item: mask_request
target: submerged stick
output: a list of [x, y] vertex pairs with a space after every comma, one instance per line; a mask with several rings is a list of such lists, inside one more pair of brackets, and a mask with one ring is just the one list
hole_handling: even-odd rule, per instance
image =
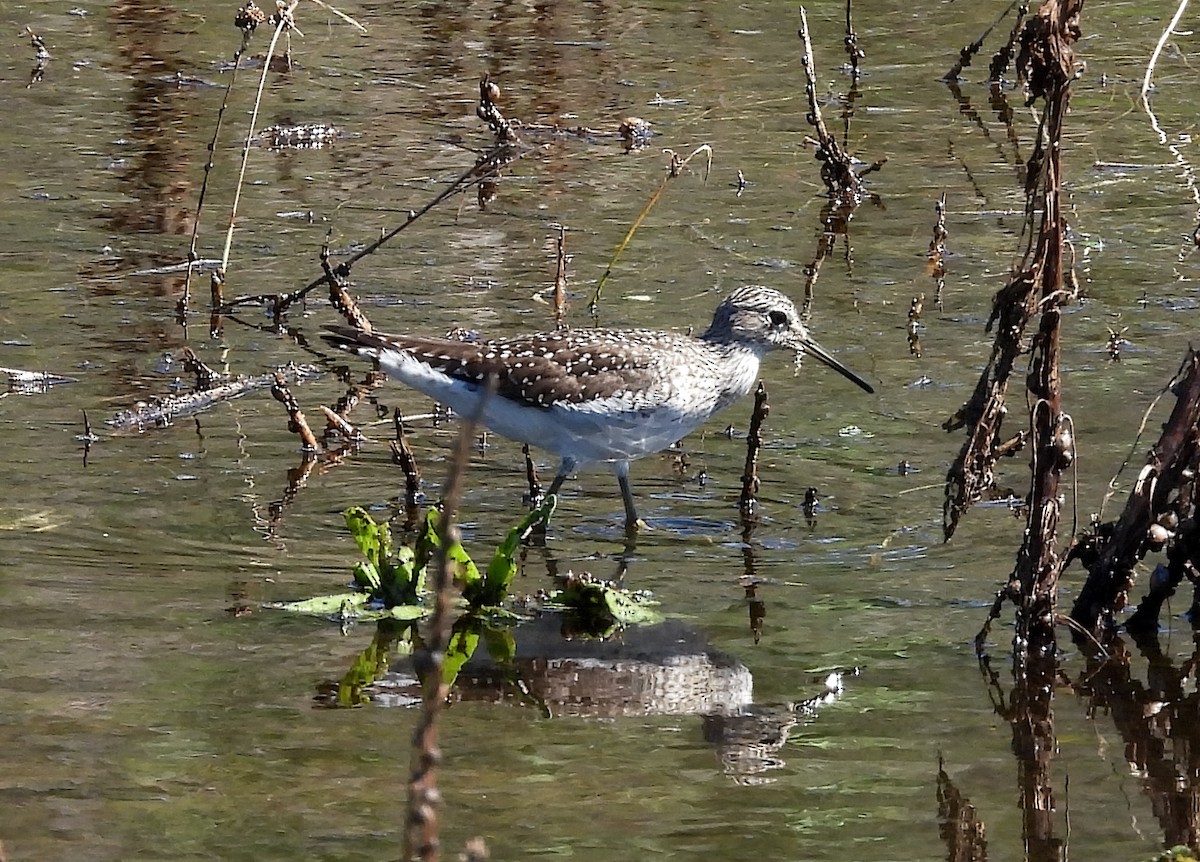
[[1089, 574], [1076, 600], [1070, 616], [1087, 630], [1095, 632], [1127, 603], [1137, 564], [1151, 551], [1168, 550], [1168, 570], [1161, 576], [1151, 576], [1150, 595], [1131, 626], [1146, 629], [1157, 626], [1157, 612], [1163, 600], [1200, 562], [1200, 543], [1195, 520], [1197, 470], [1200, 466], [1200, 355], [1190, 349], [1180, 368], [1167, 388], [1178, 398], [1159, 439], [1151, 449], [1118, 520], [1097, 527], [1093, 534], [1082, 539], [1069, 556], [1082, 559]]
[[845, 26], [846, 34], [844, 40], [845, 49], [850, 59], [852, 80], [857, 82], [860, 77], [859, 61], [865, 57], [865, 52], [858, 47], [857, 36], [852, 23], [852, 0], [846, 0], [845, 19]]
[[[1079, 16], [1084, 0], [1048, 0], [1022, 30], [1017, 68], [1033, 100], [1042, 99], [1045, 105], [1034, 151], [1029, 160], [1026, 190], [1027, 246], [1021, 267], [995, 296], [988, 328], [996, 327], [993, 351], [971, 398], [959, 412], [969, 435], [946, 476], [943, 532], [948, 541], [965, 511], [993, 487], [1008, 385], [1020, 358], [1027, 355], [1026, 400], [1029, 405], [1030, 487], [1026, 501], [1026, 527], [1013, 571], [992, 612], [1007, 598], [1018, 607], [1014, 653], [1019, 673], [1032, 673], [1038, 658], [1053, 655], [1058, 580], [1065, 564], [1057, 546], [1061, 512], [1060, 475], [1074, 463], [1074, 446], [1071, 417], [1063, 411], [1060, 367], [1062, 308], [1079, 295], [1063, 204], [1062, 156], [1065, 124], [1075, 72], [1074, 46], [1080, 37]], [[1038, 314], [1037, 330], [1026, 348], [1023, 333]]]
[[311, 429], [297, 401], [288, 388], [282, 376], [276, 373], [271, 390], [271, 394], [276, 400], [285, 405], [289, 415], [288, 429], [301, 438], [305, 450], [315, 452], [321, 451], [321, 447]]
[[402, 413], [397, 407], [393, 413], [393, 418], [395, 430], [395, 439], [389, 442], [393, 457], [393, 461], [401, 467], [405, 477], [405, 502], [406, 510], [416, 510], [420, 496], [420, 472], [414, 455], [409, 445], [405, 434]]
[[959, 59], [951, 69], [943, 76], [942, 81], [952, 81], [957, 79], [965, 67], [969, 66], [977, 53], [981, 50], [984, 42], [996, 26], [1016, 7], [1018, 0], [1012, 0], [1009, 5], [991, 25], [987, 27], [981, 35], [974, 41], [960, 50]]
[[940, 311], [942, 304], [946, 271], [946, 247], [945, 242], [948, 237], [946, 226], [946, 194], [944, 190], [935, 205], [936, 218], [932, 237], [927, 255], [930, 265], [930, 277], [934, 279], [936, 286], [934, 304]]
[[543, 489], [537, 473], [536, 466], [532, 457], [530, 448], [528, 444], [522, 444], [522, 451], [525, 462], [529, 499], [531, 508], [540, 505], [543, 498]]
[[566, 283], [565, 226], [559, 225], [556, 247], [556, 274], [555, 278], [553, 306], [556, 329], [561, 330], [565, 324], [566, 298], [565, 300]]

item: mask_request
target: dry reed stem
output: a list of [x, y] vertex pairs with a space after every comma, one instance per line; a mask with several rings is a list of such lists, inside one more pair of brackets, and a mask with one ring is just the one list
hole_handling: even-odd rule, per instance
[[453, 577], [445, 550], [456, 538], [454, 524], [475, 430], [484, 405], [494, 392], [497, 380], [494, 375], [489, 380], [487, 390], [476, 414], [466, 418], [461, 427], [442, 494], [442, 510], [437, 529], [440, 542], [432, 567], [435, 606], [423, 648], [413, 658], [422, 676], [422, 714], [414, 733], [404, 836], [404, 861], [419, 859], [423, 862], [438, 862], [441, 848], [439, 834], [438, 811], [440, 796], [437, 786], [437, 770], [443, 760], [438, 741], [438, 720], [449, 690], [443, 678], [444, 654], [450, 639], [454, 596]]
[[[191, 291], [191, 279], [198, 256], [197, 245], [203, 209], [214, 164], [214, 155], [231, 93], [236, 82], [241, 59], [249, 45], [251, 37], [257, 25], [257, 17], [247, 14], [249, 9], [259, 11], [248, 3], [241, 11], [245, 15], [242, 31], [242, 40], [233, 57], [233, 68], [219, 108], [215, 125], [207, 149], [208, 156], [203, 171], [204, 175], [198, 197], [189, 244], [183, 293], [177, 304], [176, 312], [181, 324], [185, 326]], [[214, 302], [212, 307], [216, 307], [220, 288], [214, 288], [213, 293]]]
[[669, 155], [668, 172], [637, 217], [616, 249], [598, 282], [589, 306], [589, 311], [593, 316], [597, 313], [599, 301], [603, 287], [611, 274], [612, 269], [651, 210], [661, 197], [670, 181], [678, 177], [683, 168], [697, 155], [703, 152], [706, 156], [706, 165], [703, 181], [707, 181], [712, 162], [712, 149], [710, 145], [704, 144], [695, 149], [685, 158], [681, 159], [677, 153], [670, 149], [664, 149], [664, 153]]
[[278, 21], [267, 50], [246, 136], [243, 143], [242, 156], [222, 255], [219, 273], [222, 281], [226, 279], [241, 192], [244, 185], [246, 170], [266, 80], [280, 35], [286, 30], [295, 29], [295, 24], [292, 15], [300, 0], [292, 0], [286, 7], [278, 8]]

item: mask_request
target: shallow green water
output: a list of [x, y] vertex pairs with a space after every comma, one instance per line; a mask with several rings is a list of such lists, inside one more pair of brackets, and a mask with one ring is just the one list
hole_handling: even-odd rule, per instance
[[[161, 359], [188, 344], [212, 366], [246, 374], [312, 358], [251, 310], [210, 340], [207, 313], [174, 322], [182, 278], [132, 274], [181, 259], [235, 40], [230, 8], [81, 4], [79, 14], [41, 4], [0, 6], [10, 34], [30, 25], [54, 55], [41, 82], [26, 87], [33, 53], [9, 52], [3, 84], [8, 113], [0, 172], [0, 365], [57, 372], [79, 381], [41, 395], [0, 399], [0, 663], [1, 843], [12, 859], [369, 859], [397, 857], [413, 711], [404, 708], [320, 709], [313, 697], [369, 643], [372, 632], [258, 613], [234, 618], [227, 607], [339, 590], [356, 556], [339, 513], [351, 503], [388, 505], [403, 487], [386, 446], [390, 422], [359, 455], [314, 474], [271, 522], [299, 454], [280, 405], [262, 393], [148, 434], [108, 434], [103, 418], [172, 386]], [[1011, 728], [994, 710], [971, 648], [996, 585], [1009, 573], [1022, 526], [1005, 506], [977, 507], [949, 546], [941, 543], [942, 478], [961, 441], [938, 427], [967, 397], [991, 346], [982, 326], [1020, 246], [1020, 179], [1036, 121], [1010, 91], [1016, 141], [990, 105], [979, 60], [956, 97], [937, 79], [998, 12], [959, 2], [914, 8], [889, 2], [855, 10], [859, 42], [867, 54], [848, 138], [863, 161], [889, 156], [852, 224], [850, 261], [841, 246], [820, 271], [812, 327], [822, 343], [877, 386], [869, 397], [811, 361], [796, 378], [785, 359], [763, 366], [771, 397], [760, 524], [746, 549], [736, 517], [745, 444], [719, 432], [747, 427], [748, 401], [687, 441], [687, 473], [664, 456], [635, 464], [632, 482], [654, 531], [641, 538], [624, 575], [752, 674], [754, 703], [767, 712], [821, 693], [829, 669], [855, 669], [839, 698], [800, 719], [757, 760], [735, 769], [698, 714], [550, 718], [510, 703], [459, 701], [444, 716], [446, 847], [483, 834], [496, 858], [944, 858], [935, 787], [939, 759], [986, 824], [990, 860], [1023, 858]], [[510, 117], [609, 131], [630, 114], [653, 123], [653, 144], [630, 154], [608, 137], [545, 136], [509, 173], [489, 210], [452, 200], [354, 270], [355, 291], [379, 328], [441, 332], [457, 325], [502, 335], [551, 325], [549, 308], [533, 296], [553, 283], [555, 224], [569, 226], [571, 321], [583, 326], [590, 291], [665, 172], [663, 150], [712, 145], [714, 168], [673, 181], [613, 270], [599, 314], [602, 325], [703, 326], [720, 296], [742, 283], [764, 283], [798, 297], [818, 238], [821, 184], [809, 150], [794, 4], [463, 5], [430, 3], [346, 8], [370, 29], [365, 36], [303, 3], [292, 74], [270, 76], [260, 122], [330, 122], [346, 133], [328, 149], [252, 153], [234, 247], [230, 294], [286, 292], [314, 278], [327, 230], [336, 249], [371, 240], [468, 166], [489, 137], [473, 114], [480, 72], [493, 73]], [[1143, 412], [1194, 339], [1194, 200], [1135, 97], [1162, 22], [1131, 2], [1088, 5], [1066, 157], [1078, 269], [1088, 298], [1067, 315], [1063, 365], [1079, 442], [1078, 509], [1081, 528], [1130, 447]], [[1056, 697], [1058, 820], [1076, 858], [1134, 858], [1162, 845], [1161, 781], [1130, 769], [1118, 725], [1064, 688]], [[569, 483], [544, 553], [530, 552], [516, 586], [530, 592], [550, 585], [549, 568], [617, 572], [622, 504], [611, 476], [590, 472]], [[461, 512], [466, 542], [493, 546], [523, 510], [520, 447], [495, 438], [472, 466]], [[258, 67], [243, 72], [216, 155], [201, 254], [217, 257]], [[1191, 155], [1191, 36], [1178, 37], [1160, 61], [1154, 105], [1170, 140]], [[827, 121], [842, 129], [841, 3], [812, 3], [810, 16]], [[948, 194], [948, 280], [940, 309], [925, 267], [936, 198]], [[456, 429], [415, 422], [411, 441], [434, 494]], [[329, 375], [292, 389], [311, 418], [344, 389]], [[908, 354], [905, 316], [914, 294], [926, 294], [920, 358]], [[316, 300], [289, 321], [309, 339], [336, 315]], [[756, 643], [741, 578], [755, 575], [767, 614]], [[429, 403], [392, 384], [377, 399], [419, 414]], [[1115, 364], [1103, 349], [1111, 326], [1131, 342]], [[800, 513], [810, 485], [824, 504], [813, 526]], [[1167, 652], [1190, 651], [1188, 625], [1178, 619]], [[84, 459], [82, 410], [102, 437]], [[1001, 483], [1022, 489], [1026, 463], [1007, 464]], [[1105, 516], [1113, 517], [1133, 476], [1125, 475]], [[995, 632], [1001, 666], [1008, 632]]]

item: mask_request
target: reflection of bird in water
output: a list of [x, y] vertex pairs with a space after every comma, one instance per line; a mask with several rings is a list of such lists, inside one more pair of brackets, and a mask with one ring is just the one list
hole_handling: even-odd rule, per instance
[[[668, 448], [721, 410], [747, 394], [755, 382], [762, 357], [777, 349], [810, 354], [870, 393], [873, 387], [825, 351], [807, 332], [792, 301], [774, 289], [749, 285], [733, 292], [717, 308], [709, 328], [699, 337], [663, 331], [596, 329], [543, 333], [491, 341], [471, 342], [416, 336], [388, 336], [337, 325], [325, 339], [340, 348], [376, 359], [384, 371], [467, 417], [478, 415], [481, 422], [503, 436], [548, 450], [561, 457], [561, 466], [549, 490], [556, 493], [569, 472], [599, 462], [609, 463], [619, 482], [629, 529], [639, 523], [628, 479], [629, 462]], [[486, 397], [488, 379], [495, 379], [495, 397]]]
[[750, 704], [732, 713], [715, 713], [704, 716], [704, 739], [716, 747], [724, 770], [740, 784], [760, 784], [771, 782], [762, 773], [784, 766], [784, 762], [778, 755], [786, 743], [791, 729], [803, 720], [814, 715], [819, 708], [840, 698], [844, 690], [843, 673], [830, 673], [824, 681], [825, 691], [803, 701], [780, 704]]
[[[498, 662], [489, 653], [486, 638], [458, 675], [451, 693], [452, 699], [493, 702], [513, 702], [535, 707], [548, 717], [604, 717], [656, 715], [701, 715], [716, 711], [736, 715], [752, 701], [753, 680], [749, 669], [736, 658], [711, 646], [700, 631], [676, 619], [656, 624], [629, 626], [618, 637], [607, 640], [564, 637], [565, 618], [561, 614], [545, 613], [514, 628], [516, 654]], [[409, 657], [403, 658], [370, 687], [370, 699], [384, 705], [419, 705], [422, 692]]]
[[[715, 748], [724, 772], [739, 784], [760, 784], [772, 781], [765, 773], [785, 765], [780, 755], [794, 726], [815, 716], [819, 709], [843, 697], [844, 673], [829, 673], [821, 692], [800, 702], [753, 704], [753, 678], [748, 668], [736, 658], [711, 647], [701, 632], [677, 620], [628, 627], [612, 640], [565, 639], [561, 614], [543, 614], [523, 623], [515, 631], [516, 652], [498, 662], [489, 654], [486, 639], [460, 670], [450, 694], [453, 700], [513, 703], [533, 707], [548, 717], [605, 718], [658, 715], [701, 715], [704, 740]], [[410, 655], [403, 657], [363, 692], [380, 706], [418, 707], [423, 693]], [[337, 685], [332, 685], [318, 699], [331, 703], [337, 696]]]

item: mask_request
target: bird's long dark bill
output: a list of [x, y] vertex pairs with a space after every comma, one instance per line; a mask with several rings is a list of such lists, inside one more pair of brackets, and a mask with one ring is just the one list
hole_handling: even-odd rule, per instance
[[873, 387], [861, 377], [849, 369], [816, 342], [811, 340], [805, 340], [800, 352], [810, 354], [829, 367], [857, 385], [868, 393], [874, 393]]

